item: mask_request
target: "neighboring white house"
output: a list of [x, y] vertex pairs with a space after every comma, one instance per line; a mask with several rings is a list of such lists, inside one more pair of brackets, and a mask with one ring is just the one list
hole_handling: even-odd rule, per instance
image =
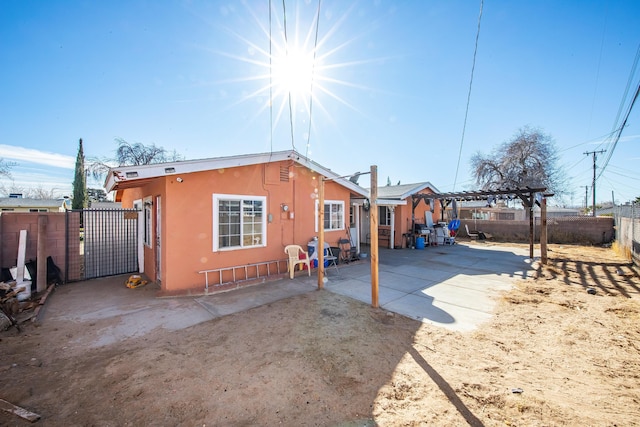
[[103, 210], [108, 209], [122, 209], [122, 205], [120, 202], [106, 201], [90, 201], [88, 210], [89, 209], [99, 209]]
[[[502, 201], [489, 206], [487, 201], [463, 201], [457, 203], [458, 211], [458, 218], [463, 219], [492, 220], [500, 220], [523, 221], [529, 218], [527, 211], [521, 207], [507, 207]], [[564, 208], [547, 206], [547, 217], [551, 218], [582, 215], [580, 208]], [[536, 205], [534, 208], [534, 218], [540, 219], [540, 208]], [[447, 215], [450, 216], [451, 206], [447, 207]]]
[[[547, 218], [553, 218], [573, 216], [578, 216], [582, 215], [581, 208], [566, 208], [547, 206]], [[536, 205], [534, 208], [534, 218], [539, 219], [541, 215], [540, 207]]]
[[34, 199], [18, 197], [2, 197], [0, 200], [0, 213], [3, 212], [63, 212], [71, 208], [71, 199]]

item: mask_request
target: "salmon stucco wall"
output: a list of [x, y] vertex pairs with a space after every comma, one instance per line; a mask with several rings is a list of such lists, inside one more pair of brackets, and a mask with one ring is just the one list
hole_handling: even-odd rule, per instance
[[[414, 211], [415, 218], [415, 222], [425, 224], [425, 212], [431, 210], [431, 206], [427, 204], [424, 200], [421, 200], [416, 207]], [[441, 217], [441, 210], [440, 203], [437, 199], [433, 199], [434, 204], [432, 217], [434, 223], [439, 222]], [[411, 198], [407, 198], [407, 206], [409, 210], [409, 215], [408, 217], [411, 221], [411, 207], [412, 202]], [[430, 190], [426, 189], [418, 193], [420, 194], [429, 195], [434, 193]]]
[[[200, 271], [285, 259], [284, 247], [289, 244], [298, 244], [306, 248], [307, 242], [317, 235], [315, 214], [319, 176], [314, 172], [293, 162], [279, 162], [167, 176], [158, 178], [141, 188], [124, 190], [122, 198], [123, 206], [130, 207], [135, 199], [153, 198], [155, 211], [156, 196], [161, 196], [160, 280], [162, 289], [168, 293], [186, 290], [204, 288], [204, 276]], [[242, 248], [214, 250], [214, 227], [219, 227], [214, 216], [214, 194], [224, 196], [256, 196], [265, 198], [264, 213], [267, 217], [265, 241], [261, 246]], [[325, 201], [343, 201], [347, 222], [350, 196], [349, 190], [333, 182], [326, 182], [325, 187]], [[156, 274], [154, 248], [145, 248], [145, 273], [153, 280]], [[346, 235], [346, 229], [325, 232], [325, 240], [333, 246], [337, 244], [338, 239]]]
[[[412, 233], [412, 198], [408, 197], [406, 200], [406, 205], [399, 205], [395, 207], [395, 226], [394, 247], [401, 248], [407, 244], [403, 240], [403, 236], [407, 233]], [[414, 213], [416, 223], [425, 223], [425, 212], [430, 210], [430, 206], [424, 201], [422, 199], [416, 207]], [[439, 222], [441, 217], [441, 208], [439, 200], [434, 200], [434, 211], [432, 215], [434, 223]], [[426, 189], [419, 192], [418, 194], [426, 194], [424, 195], [434, 194], [430, 189]]]

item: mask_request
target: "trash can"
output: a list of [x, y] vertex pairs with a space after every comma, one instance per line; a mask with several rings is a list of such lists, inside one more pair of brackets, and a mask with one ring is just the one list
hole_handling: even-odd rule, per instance
[[416, 249], [424, 249], [425, 247], [425, 241], [424, 237], [418, 237], [416, 240]]

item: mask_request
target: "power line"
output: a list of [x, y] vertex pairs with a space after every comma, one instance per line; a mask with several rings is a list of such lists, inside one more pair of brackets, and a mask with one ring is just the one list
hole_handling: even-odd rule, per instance
[[474, 52], [472, 64], [471, 74], [468, 93], [465, 114], [463, 125], [461, 141], [460, 146], [453, 188], [455, 192], [455, 186], [456, 186], [462, 152], [465, 133], [470, 102], [471, 93], [476, 60], [480, 30], [481, 26], [481, 21], [483, 6], [483, 0], [480, 0], [480, 9], [478, 19], [477, 30], [475, 42]]
[[318, 40], [321, 0], [318, 0], [318, 5], [316, 17], [316, 27], [313, 54], [313, 59], [311, 77], [309, 99], [309, 123], [307, 135], [307, 140], [305, 156], [308, 158], [308, 154], [310, 142], [310, 138], [312, 125], [312, 117], [313, 95], [313, 86], [315, 75], [315, 69], [317, 46]]
[[601, 140], [605, 140], [609, 138], [613, 135], [614, 135], [617, 130], [618, 129], [614, 129], [614, 130], [608, 133], [588, 140], [572, 146], [563, 149], [558, 151], [560, 153], [570, 150], [589, 143]]
[[639, 177], [635, 177], [625, 174], [618, 172], [612, 171], [614, 170], [609, 170], [608, 173], [612, 174], [628, 179], [633, 180], [640, 181], [640, 179]]
[[[294, 140], [294, 126], [293, 122], [292, 101], [291, 89], [289, 88], [288, 94], [289, 110], [290, 128], [292, 149], [295, 151], [296, 150]], [[287, 32], [286, 7], [285, 0], [282, 0], [283, 10], [283, 21], [285, 44], [285, 55], [288, 59], [289, 54], [289, 50]]]
[[624, 107], [624, 102], [627, 98], [635, 73], [637, 69], [638, 64], [640, 60], [640, 45], [639, 43], [636, 53], [633, 64], [631, 68], [623, 96], [622, 96], [617, 114], [613, 124], [612, 134], [616, 132], [618, 127], [618, 123]]
[[618, 142], [623, 131], [627, 124], [627, 122], [634, 105], [640, 94], [640, 83], [639, 83], [634, 96], [626, 113], [624, 120], [617, 133], [610, 149], [608, 157], [607, 157], [599, 175], [600, 177], [607, 166], [612, 154], [613, 150], [615, 149]]
[[[590, 128], [591, 125], [596, 98], [599, 80], [600, 70], [601, 66], [603, 49], [604, 45], [605, 37], [607, 26], [609, 8], [607, 4], [606, 11], [604, 18], [604, 21], [602, 33], [600, 50], [598, 60], [598, 64], [596, 72], [596, 81], [594, 86], [594, 90], [591, 109], [589, 120], [589, 128]], [[587, 135], [590, 130], [588, 128]]]
[[272, 53], [272, 2], [273, 1], [269, 0], [269, 101], [270, 123], [270, 153], [274, 152], [273, 151], [273, 76]]
[[[611, 158], [619, 140], [622, 132], [626, 126], [629, 117], [635, 103], [640, 93], [640, 83], [639, 83], [634, 96], [628, 108], [622, 123], [617, 129], [617, 133], [609, 150], [609, 153], [605, 161], [598, 178], [601, 176], [608, 164]], [[624, 93], [614, 125], [615, 128], [621, 113], [624, 101], [627, 97], [632, 81], [640, 59], [640, 45], [639, 43], [633, 65], [627, 82], [627, 86]]]
[[[637, 170], [633, 170], [624, 168], [616, 165], [610, 165], [610, 167], [621, 172], [618, 173], [625, 172], [632, 174], [637, 174], [638, 172]], [[638, 178], [633, 178], [636, 179]]]
[[[619, 199], [632, 199], [636, 197], [637, 193], [636, 194], [637, 187], [629, 185], [626, 183], [617, 181], [603, 176], [602, 178], [609, 183], [612, 188], [615, 188]], [[625, 188], [629, 190], [625, 191]]]
[[567, 172], [571, 170], [577, 166], [584, 161], [584, 158], [580, 158], [580, 160], [575, 163], [571, 166], [567, 167], [564, 168], [565, 172]]

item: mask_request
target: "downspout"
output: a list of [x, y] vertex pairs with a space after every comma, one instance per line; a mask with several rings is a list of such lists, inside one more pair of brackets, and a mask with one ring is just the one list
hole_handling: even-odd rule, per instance
[[361, 229], [360, 210], [361, 208], [358, 204], [354, 204], [355, 226], [356, 230], [355, 237], [355, 241], [357, 250], [357, 254], [360, 254], [361, 250], [361, 249], [360, 245], [361, 241], [360, 237]]
[[387, 209], [390, 209], [391, 213], [391, 226], [389, 244], [389, 249], [394, 249], [395, 243], [395, 206], [388, 206]]

